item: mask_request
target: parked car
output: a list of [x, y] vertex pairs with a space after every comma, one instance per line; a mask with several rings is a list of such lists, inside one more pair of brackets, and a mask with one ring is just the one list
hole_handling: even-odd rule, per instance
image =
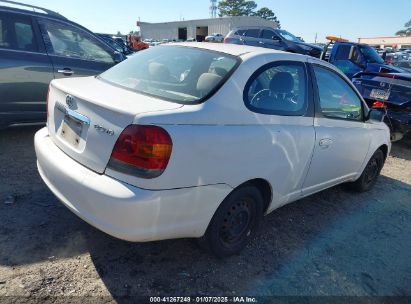
[[206, 36], [205, 39], [206, 42], [223, 42], [224, 38], [225, 37], [221, 34], [219, 33], [213, 33], [213, 34]]
[[410, 134], [411, 134], [411, 73], [391, 73], [363, 72], [356, 74], [353, 78], [353, 82], [370, 107], [383, 108], [387, 113], [385, 120], [391, 131], [391, 140], [396, 141], [400, 140]]
[[107, 34], [96, 34], [114, 49], [118, 52], [124, 54], [122, 55], [126, 56], [130, 55], [134, 53], [128, 46], [123, 43], [121, 43], [121, 44], [109, 35]]
[[404, 52], [396, 52], [392, 53], [387, 53], [383, 55], [384, 62], [387, 64], [393, 64], [400, 61], [406, 61], [408, 60], [410, 56], [408, 53]]
[[126, 38], [124, 38], [117, 36], [112, 36], [111, 39], [112, 37], [115, 41], [121, 45], [123, 45], [127, 46], [127, 36], [124, 37]]
[[35, 135], [35, 147], [40, 175], [53, 193], [73, 212], [102, 231], [124, 240], [140, 242], [176, 238], [200, 238], [200, 243], [219, 257], [237, 253], [254, 237], [264, 215], [288, 203], [343, 182], [350, 182], [355, 189], [365, 192], [373, 187], [391, 147], [388, 127], [382, 122], [383, 111], [369, 109], [353, 85], [338, 69], [323, 61], [305, 56], [246, 46], [226, 45], [223, 49], [217, 44], [186, 43], [174, 45], [163, 45], [140, 52], [97, 77], [53, 80], [50, 85], [48, 104], [48, 125]]
[[399, 61], [392, 63], [392, 65], [405, 71], [409, 73], [411, 73], [411, 61], [406, 61], [402, 60], [404, 61]]
[[304, 54], [319, 58], [323, 49], [318, 46], [306, 43], [287, 31], [280, 29], [275, 29], [268, 27], [263, 27], [250, 26], [246, 27], [239, 27], [231, 31], [224, 39], [224, 43], [228, 43], [253, 46], [257, 46], [290, 52], [295, 53]]
[[49, 82], [55, 78], [63, 78], [75, 76], [87, 76], [99, 74], [124, 59], [123, 55], [117, 52], [87, 29], [50, 10], [29, 5], [1, 0], [0, 5], [0, 67], [1, 71], [0, 78], [0, 127], [6, 127], [14, 124], [27, 123], [37, 123], [46, 121], [46, 108], [45, 104]]

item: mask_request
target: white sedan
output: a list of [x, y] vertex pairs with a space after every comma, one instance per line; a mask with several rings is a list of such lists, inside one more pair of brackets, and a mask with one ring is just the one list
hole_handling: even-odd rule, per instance
[[52, 80], [48, 91], [48, 126], [35, 135], [35, 145], [40, 175], [53, 193], [72, 211], [90, 224], [115, 237], [138, 242], [177, 238], [199, 238], [202, 244], [218, 256], [227, 256], [239, 252], [255, 234], [263, 216], [281, 206], [335, 185], [348, 182], [358, 191], [367, 191], [374, 185], [391, 147], [389, 130], [382, 120], [384, 115], [376, 110], [369, 110], [359, 94], [347, 78], [330, 64], [311, 57], [260, 48], [227, 44], [188, 43], [161, 46], [141, 52], [96, 77]]
[[205, 37], [205, 41], [208, 42], [223, 42], [225, 37], [224, 36], [224, 35], [218, 33], [214, 33], [210, 35]]

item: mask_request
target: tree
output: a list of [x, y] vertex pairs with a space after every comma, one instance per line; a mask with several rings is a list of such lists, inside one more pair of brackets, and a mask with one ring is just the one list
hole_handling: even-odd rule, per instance
[[272, 21], [277, 22], [279, 28], [282, 28], [279, 21], [272, 10], [266, 7], [263, 7], [256, 12], [257, 5], [254, 1], [238, 0], [223, 0], [218, 3], [219, 13], [219, 17], [228, 16], [256, 16]]
[[219, 15], [220, 17], [227, 16], [249, 16], [254, 14], [254, 10], [257, 8], [257, 4], [253, 1], [239, 0], [224, 0], [219, 2], [218, 6], [219, 10]]
[[277, 21], [277, 18], [272, 10], [266, 7], [263, 7], [254, 13], [254, 15], [262, 18], [265, 19], [273, 21]]
[[410, 20], [404, 25], [405, 27], [406, 28], [397, 32], [396, 31], [396, 35], [403, 36], [411, 36], [411, 20]]
[[254, 13], [253, 15], [256, 16], [260, 17], [264, 19], [276, 22], [278, 24], [278, 28], [281, 28], [281, 26], [280, 22], [273, 11], [265, 6]]

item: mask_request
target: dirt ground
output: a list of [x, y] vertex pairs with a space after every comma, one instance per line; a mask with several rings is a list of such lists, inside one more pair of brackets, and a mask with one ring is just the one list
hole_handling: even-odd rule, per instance
[[[104, 297], [107, 302], [116, 301], [124, 296], [188, 295], [309, 296], [335, 295], [350, 296], [411, 296], [411, 141], [395, 144], [376, 187], [370, 193], [354, 194], [339, 186], [281, 208], [265, 218], [262, 230], [257, 238], [239, 255], [223, 260], [219, 260], [200, 250], [193, 240], [175, 240], [138, 244], [115, 239], [95, 229], [78, 218], [62, 205], [44, 185], [37, 172], [33, 144], [34, 126], [0, 131], [0, 296], [42, 296], [79, 295]], [[4, 204], [10, 194], [17, 198], [13, 204]]]

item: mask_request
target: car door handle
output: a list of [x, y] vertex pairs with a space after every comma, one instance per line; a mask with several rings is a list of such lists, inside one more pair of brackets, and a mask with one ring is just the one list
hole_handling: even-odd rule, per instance
[[70, 76], [74, 74], [74, 70], [73, 72], [72, 70], [68, 68], [63, 68], [65, 69], [58, 69], [57, 72], [62, 74], [66, 76]]
[[263, 41], [259, 41], [259, 44], [264, 44], [264, 42]]
[[324, 139], [321, 139], [319, 142], [319, 146], [324, 149], [330, 148], [329, 147], [333, 142], [333, 140], [328, 138]]

